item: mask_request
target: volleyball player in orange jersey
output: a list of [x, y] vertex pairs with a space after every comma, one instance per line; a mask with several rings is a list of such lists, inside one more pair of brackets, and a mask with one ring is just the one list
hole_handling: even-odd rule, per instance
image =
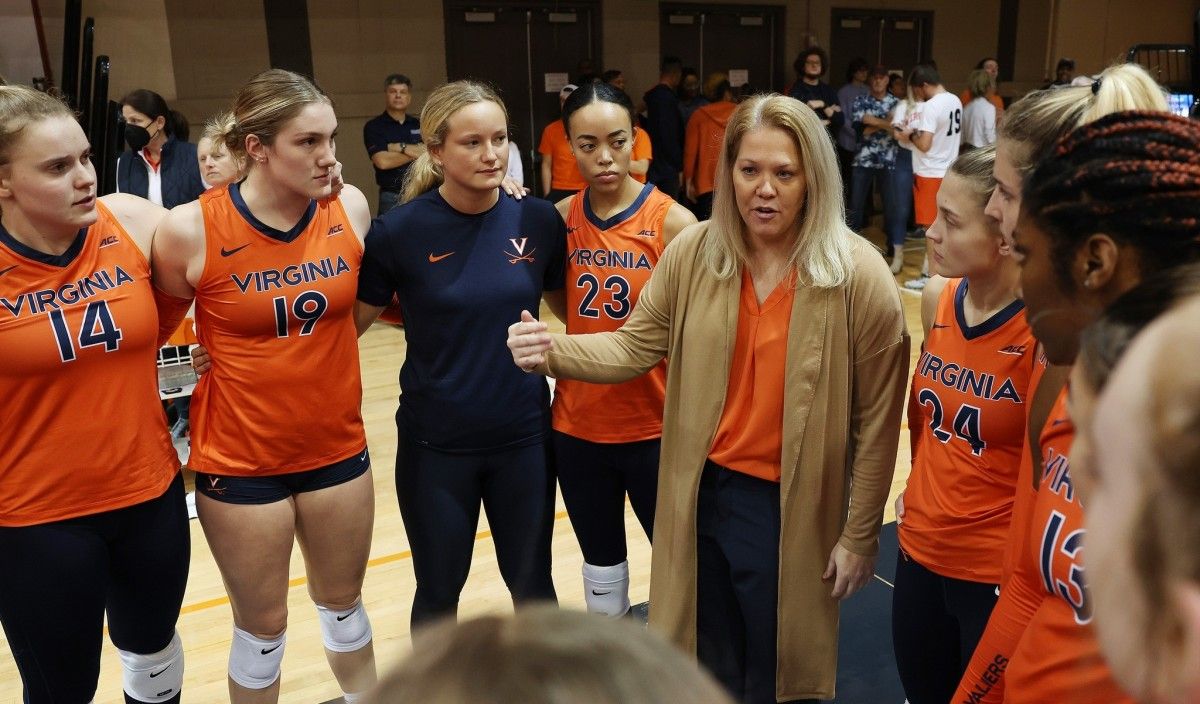
[[897, 665], [906, 696], [911, 704], [945, 704], [953, 692], [987, 622], [995, 602], [1026, 421], [1027, 394], [1036, 346], [1017, 295], [1018, 268], [995, 220], [984, 214], [984, 207], [995, 185], [992, 173], [995, 150], [987, 146], [960, 156], [951, 166], [937, 196], [938, 214], [927, 234], [933, 278], [923, 291], [922, 308], [925, 342], [913, 376], [910, 407], [919, 406], [921, 412], [910, 417], [910, 426], [917, 439], [912, 472], [902, 499], [904, 514], [898, 530], [900, 546], [893, 597], [892, 630]]
[[[568, 228], [566, 286], [568, 334], [614, 331], [627, 319], [667, 243], [686, 226], [697, 222], [691, 213], [652, 185], [640, 185], [628, 171], [635, 140], [648, 140], [647, 134], [633, 131], [633, 105], [626, 94], [604, 83], [587, 83], [570, 94], [563, 107], [563, 124], [586, 189], [556, 204]], [[624, 515], [626, 494], [647, 536], [652, 536], [665, 388], [665, 363], [660, 362], [651, 372], [615, 386], [564, 379], [556, 384], [553, 408], [554, 454], [560, 488], [583, 554], [584, 597], [589, 611], [619, 617], [629, 610], [629, 575]]]
[[327, 658], [348, 702], [353, 702], [376, 681], [371, 630], [360, 596], [373, 525], [373, 484], [360, 412], [361, 390], [353, 307], [370, 208], [360, 191], [351, 187], [330, 198], [337, 122], [330, 99], [307, 79], [288, 71], [268, 70], [254, 77], [238, 92], [233, 109], [235, 122], [225, 146], [249, 160], [246, 178], [172, 211], [159, 230], [154, 262], [156, 280], [173, 295], [196, 300], [197, 334], [215, 361], [193, 394], [191, 466], [196, 470], [200, 520], [230, 596], [235, 625], [229, 663], [229, 688], [232, 702], [277, 701], [287, 619], [288, 568], [293, 541], [297, 539], [305, 558], [310, 594], [316, 604]]
[[[1026, 182], [1015, 249], [1022, 264], [1021, 285], [1031, 324], [1051, 363], [1073, 364], [1079, 347], [1080, 332], [1119, 296], [1181, 264], [1200, 260], [1200, 204], [1195, 166], [1200, 160], [1200, 129], [1187, 120], [1164, 113], [1124, 112], [1103, 117], [1074, 131], [1040, 164]], [[1050, 420], [1040, 436], [1043, 467], [1026, 534], [1020, 537], [1020, 557], [953, 701], [1064, 702], [1132, 702], [1118, 687], [1102, 658], [1091, 626], [1093, 609], [1088, 583], [1108, 578], [1107, 574], [1085, 573], [1086, 543], [1081, 503], [1069, 460], [1074, 432], [1065, 391], [1060, 393]]]
[[[0, 620], [30, 704], [91, 701], [96, 693], [105, 620], [123, 666], [125, 702], [179, 702], [184, 652], [175, 629], [188, 572], [190, 541], [179, 462], [169, 440], [158, 395], [155, 360], [161, 324], [149, 269], [152, 236], [165, 210], [144, 199], [120, 193], [96, 199], [96, 175], [87, 138], [69, 108], [57, 99], [25, 87], [0, 85], [0, 400]], [[162, 314], [162, 326], [172, 330], [184, 311], [173, 309]]]

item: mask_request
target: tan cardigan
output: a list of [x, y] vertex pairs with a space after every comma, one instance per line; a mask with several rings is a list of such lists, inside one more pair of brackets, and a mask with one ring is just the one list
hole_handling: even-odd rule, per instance
[[[833, 584], [820, 579], [836, 542], [855, 554], [870, 556], [878, 552], [878, 535], [894, 469], [909, 360], [909, 337], [896, 285], [883, 259], [865, 241], [853, 236], [850, 283], [833, 290], [802, 286], [796, 291], [788, 335], [782, 456], [777, 700], [834, 697], [837, 661], [838, 602], [829, 597]], [[627, 322], [617, 332], [586, 335], [557, 335], [543, 371], [555, 376], [614, 384], [645, 373], [666, 355], [668, 368], [650, 595], [650, 624], [689, 653], [696, 650], [696, 516], [699, 481], [723, 409], [736, 332], [741, 277], [718, 280], [703, 263], [706, 226], [681, 236], [668, 247]]]

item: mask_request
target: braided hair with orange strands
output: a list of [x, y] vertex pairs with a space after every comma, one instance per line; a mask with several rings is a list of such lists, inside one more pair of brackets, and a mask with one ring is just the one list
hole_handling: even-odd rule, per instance
[[1062, 281], [1070, 283], [1068, 268], [1072, 254], [1091, 234], [1106, 233], [1118, 243], [1136, 248], [1142, 277], [1175, 265], [1200, 259], [1200, 124], [1168, 113], [1141, 111], [1112, 113], [1077, 129], [1061, 139], [1051, 154], [1040, 162], [1026, 181], [1021, 208], [1039, 224], [1052, 241], [1054, 264]]

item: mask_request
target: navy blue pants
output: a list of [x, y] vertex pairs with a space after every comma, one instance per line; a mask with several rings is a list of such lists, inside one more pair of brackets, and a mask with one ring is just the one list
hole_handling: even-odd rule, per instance
[[594, 443], [554, 430], [553, 441], [556, 471], [566, 507], [586, 563], [599, 566], [613, 566], [625, 561], [628, 555], [625, 528], [625, 498], [627, 493], [635, 514], [648, 537], [652, 538], [660, 451], [660, 439], [623, 443]]
[[697, 520], [697, 657], [739, 702], [747, 704], [775, 704], [777, 646], [778, 568], [780, 521], [780, 484], [728, 469], [709, 461], [705, 465], [699, 490]]
[[454, 454], [434, 450], [406, 439], [406, 434], [401, 427], [395, 472], [399, 505], [411, 549], [417, 586], [411, 617], [412, 628], [429, 620], [456, 614], [460, 595], [469, 572], [481, 504], [486, 512], [497, 555], [498, 567], [515, 603], [539, 600], [557, 601], [551, 574], [551, 541], [554, 517], [554, 484], [545, 442], [482, 454]]
[[121, 650], [147, 655], [165, 649], [173, 638], [188, 575], [191, 546], [182, 477], [178, 474], [165, 493], [155, 499], [117, 510], [27, 527], [0, 527], [0, 622], [17, 664], [28, 704], [88, 703], [96, 696], [105, 613], [112, 642]]
[[892, 610], [893, 643], [899, 675], [909, 704], [946, 704], [953, 695], [984, 631], [998, 597], [996, 585], [956, 579], [933, 573], [901, 550], [898, 554]]

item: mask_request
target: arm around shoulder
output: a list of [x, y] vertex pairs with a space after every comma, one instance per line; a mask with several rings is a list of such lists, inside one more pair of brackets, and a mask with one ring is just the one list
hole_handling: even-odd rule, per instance
[[199, 200], [173, 208], [160, 222], [154, 236], [151, 260], [154, 285], [166, 293], [182, 298], [193, 298], [205, 264], [205, 233], [203, 216]]
[[371, 223], [372, 218], [370, 206], [364, 194], [356, 187], [346, 183], [344, 188], [338, 196], [360, 242], [364, 242]]
[[100, 199], [118, 221], [123, 229], [132, 237], [138, 247], [146, 257], [150, 259], [154, 234], [159, 224], [168, 213], [166, 209], [146, 199], [128, 194], [115, 193], [104, 196]]

